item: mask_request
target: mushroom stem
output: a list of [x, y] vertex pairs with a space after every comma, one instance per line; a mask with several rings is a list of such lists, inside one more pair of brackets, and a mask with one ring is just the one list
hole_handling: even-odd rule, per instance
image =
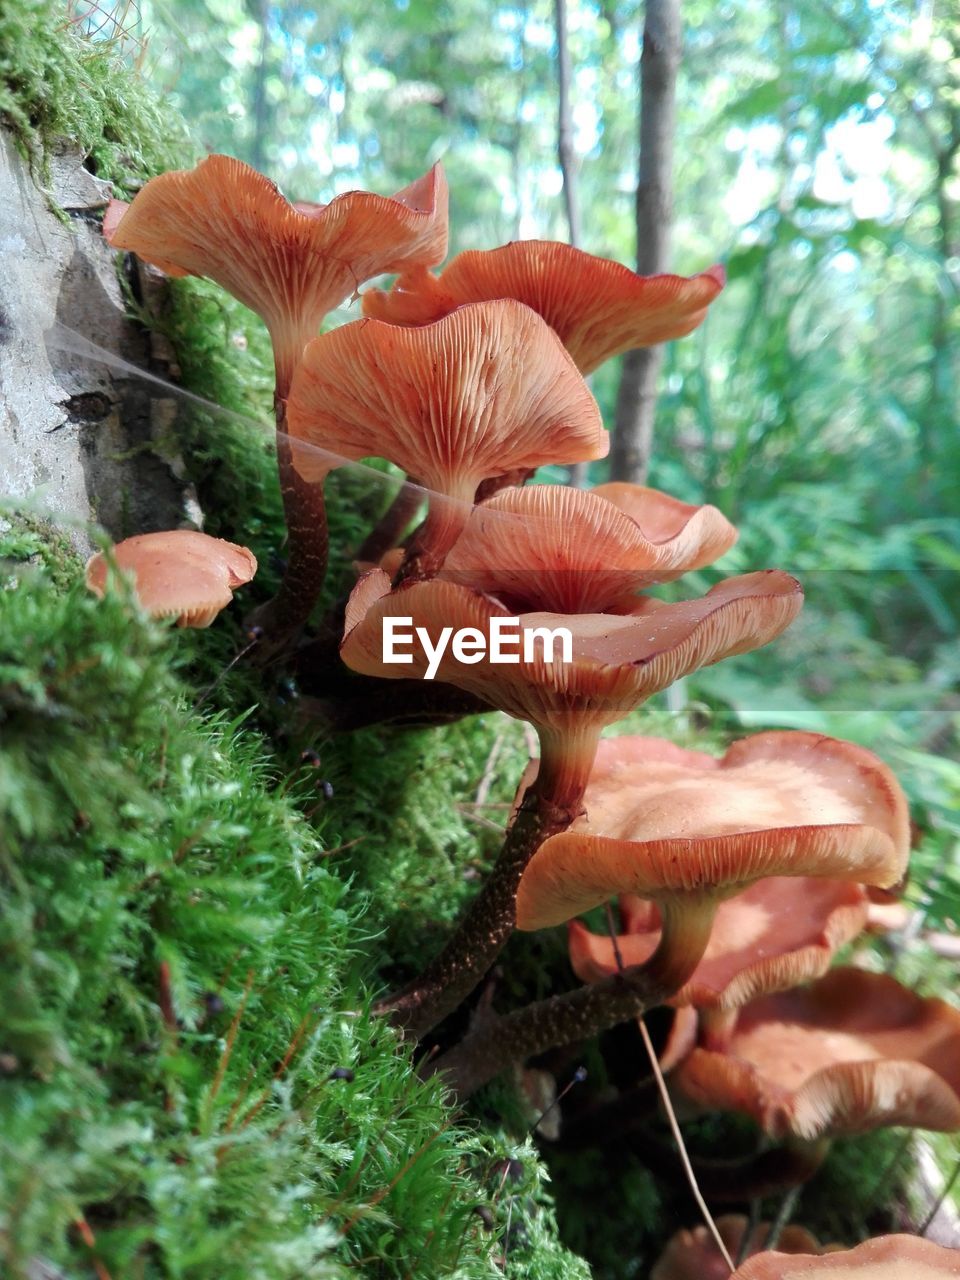
[[583, 1040], [637, 1017], [671, 997], [689, 978], [706, 951], [717, 903], [705, 896], [690, 903], [664, 904], [662, 937], [656, 951], [645, 965], [628, 968], [601, 982], [540, 1001], [502, 1016], [478, 1021], [461, 1043], [429, 1064], [424, 1073], [428, 1076], [442, 1072], [452, 1093], [461, 1101], [512, 1064], [548, 1050]]
[[446, 556], [464, 528], [472, 507], [472, 497], [475, 486], [471, 482], [465, 492], [452, 495], [434, 493], [430, 495], [427, 515], [412, 543], [394, 581], [394, 588], [404, 583], [434, 577], [442, 566]]
[[[830, 1148], [829, 1140], [822, 1139], [815, 1142], [792, 1141], [745, 1156], [731, 1159], [694, 1158], [692, 1162], [702, 1191], [711, 1202], [732, 1203], [750, 1199], [760, 1199], [786, 1192], [807, 1182], [818, 1172]], [[651, 1142], [648, 1134], [644, 1134], [639, 1154], [653, 1172], [679, 1184], [681, 1177], [676, 1165], [676, 1153]]]
[[266, 637], [258, 647], [258, 655], [273, 654], [296, 636], [308, 620], [318, 599], [326, 577], [328, 554], [328, 533], [323, 484], [304, 479], [294, 466], [291, 442], [285, 431], [285, 401], [278, 394], [275, 400], [276, 407], [278, 472], [287, 532], [287, 563], [277, 594], [254, 612], [249, 621], [263, 628]]
[[560, 738], [543, 732], [541, 739], [543, 753], [541, 771], [524, 796], [488, 880], [439, 956], [405, 990], [375, 1006], [375, 1012], [387, 1014], [413, 1038], [419, 1038], [449, 1014], [473, 991], [498, 956], [516, 925], [516, 888], [529, 861], [545, 839], [566, 829], [579, 813], [599, 738], [599, 728], [588, 728], [575, 735], [567, 762], [561, 761]]

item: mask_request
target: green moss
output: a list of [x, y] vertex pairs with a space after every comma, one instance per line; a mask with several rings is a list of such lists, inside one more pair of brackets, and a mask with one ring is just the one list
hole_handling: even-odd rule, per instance
[[[368, 1016], [360, 983], [369, 917], [361, 923], [356, 895], [329, 869], [322, 850], [333, 837], [307, 823], [275, 781], [262, 741], [219, 715], [206, 720], [190, 710], [190, 694], [175, 676], [177, 634], [150, 626], [121, 594], [98, 603], [80, 588], [60, 593], [42, 568], [26, 566], [0, 595], [0, 955], [0, 1006], [4, 1011], [0, 1066], [0, 1258], [5, 1275], [24, 1276], [36, 1257], [80, 1273], [91, 1257], [76, 1228], [84, 1220], [96, 1241], [96, 1255], [113, 1275], [218, 1277], [336, 1276], [352, 1264], [379, 1276], [487, 1275], [508, 1228], [487, 1232], [473, 1207], [490, 1193], [480, 1173], [492, 1159], [514, 1154], [511, 1145], [452, 1125], [434, 1086], [419, 1085], [389, 1031]], [[527, 1223], [511, 1275], [575, 1275], [552, 1235], [534, 1157], [527, 1151], [528, 1179], [513, 1221]], [[11, 562], [18, 549], [10, 538], [1, 549]]]
[[193, 150], [183, 123], [128, 65], [119, 41], [90, 41], [83, 38], [63, 7], [52, 0], [6, 0], [0, 10], [0, 122], [13, 133], [22, 150], [42, 169], [48, 149], [61, 138], [80, 150], [93, 171], [127, 193], [147, 176], [189, 163]]

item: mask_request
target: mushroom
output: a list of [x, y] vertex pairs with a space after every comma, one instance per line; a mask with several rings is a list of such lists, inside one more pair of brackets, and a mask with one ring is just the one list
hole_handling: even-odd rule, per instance
[[708, 307], [725, 285], [725, 272], [720, 265], [692, 278], [670, 275], [640, 276], [618, 263], [592, 255], [560, 242], [531, 240], [515, 242], [494, 250], [461, 252], [436, 278], [421, 266], [401, 275], [391, 291], [371, 290], [362, 295], [365, 314], [396, 324], [421, 325], [432, 322], [467, 303], [512, 297], [537, 311], [558, 335], [585, 376], [604, 361], [631, 348], [653, 345], [686, 335], [703, 321]]
[[802, 1280], [809, 1275], [819, 1276], [823, 1280], [843, 1280], [855, 1276], [862, 1280], [953, 1280], [960, 1275], [960, 1251], [943, 1247], [923, 1238], [909, 1235], [890, 1235], [869, 1240], [849, 1250], [829, 1252], [821, 1256], [793, 1255], [778, 1251], [760, 1253], [749, 1259], [738, 1268], [730, 1280]]
[[[807, 733], [771, 732], [740, 740], [719, 760], [703, 752], [688, 752], [664, 740], [636, 737], [609, 740], [601, 745], [585, 799], [586, 813], [572, 827], [544, 842], [526, 868], [517, 895], [517, 927], [526, 931], [563, 923], [618, 894], [636, 894], [656, 901], [663, 927], [649, 962], [684, 976], [678, 981], [722, 1001], [725, 984], [735, 984], [735, 964], [721, 959], [723, 942], [719, 942], [711, 964], [695, 979], [720, 903], [765, 877], [794, 876], [888, 884], [899, 878], [908, 856], [909, 833], [906, 800], [890, 770], [873, 754], [852, 744]], [[743, 976], [744, 988], [776, 973], [778, 966], [761, 964]], [[783, 960], [780, 977], [788, 977], [793, 961]]]
[[695, 1048], [673, 1076], [682, 1096], [703, 1108], [746, 1112], [772, 1137], [809, 1142], [895, 1125], [944, 1131], [960, 1130], [960, 1012], [942, 1000], [920, 997], [888, 976], [843, 966], [808, 986], [759, 998], [739, 1009], [723, 1050]]
[[112, 200], [104, 219], [104, 235], [113, 248], [131, 251], [172, 276], [195, 275], [211, 278], [263, 318], [273, 342], [279, 399], [284, 399], [304, 346], [318, 331], [325, 315], [352, 295], [360, 283], [380, 273], [442, 262], [447, 247], [447, 187], [440, 165], [390, 198], [355, 190], [335, 197], [329, 204], [289, 203], [270, 180], [237, 159], [217, 154], [208, 156], [193, 169], [162, 174], [146, 183], [130, 205]]
[[[531, 613], [515, 616], [491, 597], [440, 579], [407, 584], [391, 592], [388, 576], [376, 569], [358, 582], [348, 605], [341, 654], [346, 665], [363, 674], [406, 679], [437, 678], [465, 689], [512, 716], [532, 722], [539, 734], [542, 751], [536, 789], [554, 796], [557, 804], [576, 809], [593, 762], [601, 728], [619, 719], [687, 672], [770, 642], [792, 622], [802, 605], [802, 592], [795, 579], [772, 569], [722, 581], [701, 598], [671, 604], [643, 597], [632, 615]], [[468, 630], [486, 643], [502, 620], [517, 621], [516, 662], [497, 662], [486, 648], [461, 660], [456, 645], [442, 646], [441, 636]], [[385, 658], [384, 635], [395, 627], [391, 619], [409, 619], [409, 663], [396, 665]], [[570, 637], [570, 661], [550, 659], [542, 631], [566, 631]], [[605, 892], [591, 906], [611, 895]]]
[[[649, 1280], [730, 1280], [730, 1269], [707, 1228], [701, 1224], [691, 1229], [682, 1229], [673, 1235], [650, 1272]], [[778, 1250], [785, 1255], [804, 1254], [820, 1255], [821, 1250], [817, 1240], [803, 1226], [788, 1224], [779, 1235]], [[716, 1218], [715, 1225], [730, 1257], [739, 1257], [749, 1223], [746, 1215], [728, 1214]], [[770, 1223], [760, 1223], [750, 1233], [750, 1240], [743, 1256], [754, 1254], [762, 1248], [770, 1233]]]
[[[426, 1030], [470, 991], [495, 958], [515, 924], [515, 891], [521, 873], [543, 838], [566, 827], [578, 812], [602, 727], [619, 719], [684, 673], [769, 642], [788, 626], [802, 606], [802, 592], [797, 581], [775, 570], [723, 581], [701, 599], [671, 604], [644, 598], [633, 615], [531, 613], [514, 617], [493, 598], [439, 578], [406, 584], [393, 591], [388, 576], [377, 569], [360, 580], [348, 601], [341, 654], [347, 667], [366, 675], [412, 679], [437, 677], [535, 726], [541, 745], [540, 768], [513, 821], [491, 879], [443, 955], [409, 991], [388, 1006], [413, 1029]], [[516, 663], [493, 661], [489, 648], [495, 628], [516, 624]], [[544, 631], [569, 638], [569, 662], [562, 652], [547, 654]], [[409, 641], [398, 665], [389, 660], [398, 625], [406, 628]], [[474, 647], [468, 655], [461, 644], [468, 638]], [[452, 633], [459, 642], [447, 646]]]
[[[590, 492], [551, 484], [506, 488], [473, 509], [462, 532], [443, 563], [439, 576], [497, 596], [505, 605], [520, 612], [540, 610], [552, 612], [628, 612], [636, 605], [635, 592], [708, 564], [734, 544], [738, 531], [712, 506], [689, 506], [651, 489], [630, 485], [603, 486]], [[603, 488], [614, 488], [621, 503], [634, 503], [631, 511], [604, 497]]]
[[[731, 1010], [760, 994], [784, 989], [825, 974], [836, 951], [863, 931], [868, 917], [868, 901], [862, 885], [827, 879], [775, 876], [762, 879], [718, 905], [705, 954], [686, 984], [669, 1001], [672, 1005]], [[617, 952], [624, 967], [643, 965], [654, 954], [661, 935], [660, 915], [654, 903], [628, 894], [619, 899], [623, 931], [616, 939], [592, 933], [578, 919], [568, 922], [568, 942], [572, 969], [582, 982], [598, 982], [618, 971]]]
[[205, 628], [232, 599], [233, 591], [251, 580], [257, 571], [257, 560], [247, 548], [193, 530], [175, 530], [138, 535], [118, 543], [108, 553], [98, 552], [87, 562], [85, 574], [87, 586], [100, 597], [105, 594], [111, 562], [122, 572], [132, 574], [134, 590], [141, 605], [152, 616], [157, 618], [174, 617], [179, 627]]
[[[465, 523], [481, 480], [517, 469], [605, 457], [609, 445], [595, 401], [558, 339], [535, 313], [515, 301], [504, 300], [467, 306], [429, 326], [409, 330], [375, 320], [357, 321], [311, 341], [294, 378], [288, 404], [287, 425], [294, 442], [294, 464], [305, 480], [319, 481], [344, 458], [385, 457], [416, 477], [430, 492], [430, 510], [415, 553], [424, 571], [434, 572]], [[300, 441], [330, 451], [325, 455], [300, 447]]]
[[271, 646], [282, 644], [306, 622], [322, 587], [327, 565], [326, 514], [322, 488], [303, 482], [292, 467], [289, 443], [283, 433], [286, 400], [294, 370], [308, 341], [317, 333], [325, 315], [353, 294], [360, 283], [372, 276], [418, 264], [433, 265], [444, 259], [447, 242], [447, 185], [439, 165], [391, 198], [350, 191], [325, 204], [290, 204], [271, 181], [242, 162], [222, 155], [210, 155], [192, 170], [168, 172], [148, 181], [129, 205], [112, 200], [104, 219], [104, 235], [113, 248], [129, 250], [171, 275], [208, 276], [261, 316], [270, 332], [275, 360], [278, 469], [288, 535], [287, 566], [276, 598], [256, 612], [256, 622], [271, 634]]

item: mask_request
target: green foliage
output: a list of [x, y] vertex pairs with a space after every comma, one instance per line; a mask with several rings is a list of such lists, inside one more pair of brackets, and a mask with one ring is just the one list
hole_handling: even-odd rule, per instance
[[82, 152], [94, 173], [115, 183], [121, 192], [128, 192], [151, 174], [180, 166], [192, 154], [181, 118], [130, 70], [121, 40], [92, 43], [82, 37], [75, 22], [55, 0], [6, 0], [0, 10], [0, 119], [27, 153], [42, 166], [45, 152], [57, 139], [67, 139]]
[[[488, 1275], [499, 1235], [485, 1233], [473, 1207], [483, 1193], [476, 1162], [501, 1156], [503, 1144], [453, 1127], [434, 1086], [418, 1085], [391, 1033], [369, 1017], [360, 983], [370, 922], [359, 923], [357, 894], [331, 872], [323, 851], [331, 836], [310, 826], [273, 780], [264, 743], [234, 720], [190, 714], [189, 693], [173, 673], [179, 634], [146, 623], [122, 593], [98, 602], [81, 588], [59, 592], [42, 566], [16, 566], [29, 534], [5, 535], [6, 577], [0, 603], [0, 1001], [4, 1013], [0, 1090], [0, 1256], [5, 1274], [24, 1277], [37, 1257], [78, 1272], [94, 1257], [115, 1275], [218, 1277], [340, 1276], [354, 1265], [382, 1276]], [[521, 1208], [529, 1233], [509, 1274], [550, 1277], [575, 1264], [556, 1246], [532, 1154]]]

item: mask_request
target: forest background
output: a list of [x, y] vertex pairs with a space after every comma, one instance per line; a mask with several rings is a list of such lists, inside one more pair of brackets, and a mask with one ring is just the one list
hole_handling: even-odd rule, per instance
[[[885, 752], [930, 820], [915, 879], [927, 922], [939, 928], [957, 916], [960, 767], [956, 762], [960, 666], [960, 448], [956, 397], [960, 362], [960, 15], [952, 3], [813, 0], [782, 4], [688, 0], [682, 7], [683, 49], [677, 85], [672, 269], [689, 274], [722, 260], [730, 283], [700, 331], [668, 348], [660, 380], [650, 482], [691, 502], [715, 502], [744, 532], [724, 566], [729, 573], [778, 563], [803, 577], [809, 604], [779, 648], [779, 662], [738, 662], [696, 674], [687, 695], [723, 705], [742, 726], [787, 725], [850, 737]], [[199, 144], [246, 160], [272, 177], [291, 198], [323, 200], [353, 187], [390, 192], [442, 159], [452, 190], [451, 253], [533, 237], [570, 239], [570, 205], [580, 247], [633, 265], [635, 258], [639, 74], [644, 12], [642, 4], [398, 0], [362, 6], [342, 0], [318, 5], [252, 0], [145, 0], [112, 10], [82, 0], [73, 11], [86, 31], [126, 42], [148, 79], [190, 121]], [[558, 22], [562, 18], [570, 56], [568, 166], [559, 164]], [[607, 424], [614, 423], [621, 362], [609, 362], [593, 381]], [[589, 479], [607, 478], [601, 462]]]
[[[688, 731], [708, 724], [717, 740], [769, 725], [815, 729], [865, 743], [891, 763], [910, 794], [919, 845], [911, 860], [911, 927], [882, 958], [890, 970], [928, 995], [955, 990], [955, 969], [929, 943], [960, 918], [960, 694], [960, 535], [956, 393], [960, 345], [960, 15], [944, 3], [882, 4], [859, 0], [718, 4], [688, 0], [684, 5], [674, 170], [673, 269], [688, 275], [722, 260], [730, 281], [700, 331], [667, 349], [661, 374], [650, 482], [688, 501], [712, 501], [742, 528], [741, 542], [723, 561], [725, 574], [776, 565], [802, 578], [809, 605], [776, 649], [691, 676], [669, 709]], [[326, 199], [347, 188], [393, 192], [442, 159], [452, 189], [452, 252], [535, 236], [569, 239], [573, 187], [582, 248], [634, 264], [638, 78], [644, 5], [567, 5], [573, 155], [566, 188], [558, 157], [558, 10], [550, 3], [504, 6], [473, 0], [300, 4], [181, 0], [114, 6], [73, 3], [70, 18], [84, 33], [115, 46], [190, 123], [198, 146], [234, 154], [270, 174], [293, 199]], [[606, 421], [615, 422], [620, 369], [611, 363], [593, 381]], [[944, 1186], [956, 1172], [956, 1142], [936, 1138]], [[378, 801], [335, 778], [338, 798], [354, 789], [368, 823]], [[230, 355], [257, 362], [237, 331]], [[589, 482], [607, 479], [606, 464], [593, 464]], [[397, 851], [384, 839], [383, 865]], [[268, 409], [269, 371], [260, 379]]]

